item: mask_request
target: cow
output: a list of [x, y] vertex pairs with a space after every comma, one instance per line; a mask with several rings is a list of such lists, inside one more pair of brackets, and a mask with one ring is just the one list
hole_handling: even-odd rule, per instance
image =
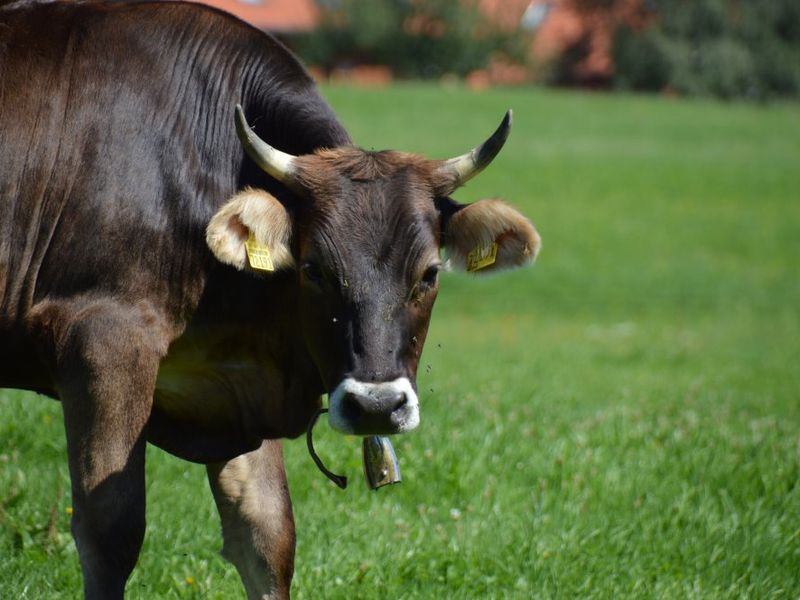
[[0, 5], [0, 387], [32, 390], [59, 400], [63, 411], [74, 514], [70, 523], [81, 563], [85, 598], [120, 598], [137, 559], [145, 530], [144, 450], [149, 442], [184, 460], [205, 464], [222, 525], [223, 555], [236, 566], [249, 598], [287, 598], [294, 569], [295, 529], [279, 440], [303, 434], [328, 393], [331, 427], [348, 434], [396, 434], [414, 429], [420, 420], [415, 375], [443, 268], [490, 272], [530, 263], [540, 247], [539, 235], [529, 221], [508, 204], [492, 198], [461, 206], [450, 194], [488, 165], [500, 150], [510, 129], [510, 113], [489, 140], [457, 158], [436, 160], [398, 151], [366, 151], [356, 147], [297, 58], [276, 40], [222, 12], [184, 2], [22, 2]]

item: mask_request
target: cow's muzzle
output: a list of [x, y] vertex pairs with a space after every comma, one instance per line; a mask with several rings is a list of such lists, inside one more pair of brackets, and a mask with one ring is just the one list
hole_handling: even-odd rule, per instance
[[403, 377], [390, 382], [368, 383], [349, 378], [344, 379], [330, 395], [329, 408], [329, 423], [335, 429], [343, 433], [361, 435], [383, 435], [406, 432], [415, 429], [419, 423], [419, 405], [417, 395], [408, 378]]

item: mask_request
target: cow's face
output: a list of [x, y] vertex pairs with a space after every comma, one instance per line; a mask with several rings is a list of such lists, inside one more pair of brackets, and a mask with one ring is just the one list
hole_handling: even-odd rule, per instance
[[439, 252], [445, 246], [450, 266], [480, 273], [521, 265], [533, 260], [539, 248], [539, 237], [530, 223], [511, 206], [496, 200], [484, 200], [462, 207], [447, 195], [488, 163], [500, 149], [508, 130], [505, 121], [494, 137], [468, 155], [447, 161], [430, 161], [415, 155], [392, 152], [367, 152], [354, 148], [342, 148], [294, 158], [267, 147], [253, 148], [250, 131], [240, 122], [240, 136], [249, 152], [265, 170], [292, 188], [304, 201], [291, 215], [275, 198], [263, 191], [247, 190], [234, 197], [209, 223], [208, 242], [218, 259], [241, 268], [252, 268], [246, 245], [248, 240], [269, 252], [274, 268], [296, 268], [299, 286], [300, 322], [308, 347], [330, 396], [330, 424], [340, 431], [359, 435], [399, 433], [413, 429], [419, 422], [419, 405], [416, 389], [416, 373], [439, 283], [439, 273], [446, 265]]
[[395, 433], [413, 429], [420, 422], [415, 376], [438, 286], [438, 274], [443, 264], [439, 256], [440, 221], [432, 190], [420, 159], [396, 153], [367, 153], [354, 149], [343, 149], [300, 159], [298, 173], [313, 198], [298, 233], [298, 268], [301, 291], [302, 323], [307, 343], [330, 393], [330, 424], [338, 430], [351, 433]]

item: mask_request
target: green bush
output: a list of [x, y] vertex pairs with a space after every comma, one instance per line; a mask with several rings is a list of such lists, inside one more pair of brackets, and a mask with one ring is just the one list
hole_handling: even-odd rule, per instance
[[756, 72], [753, 57], [750, 50], [738, 40], [731, 38], [719, 38], [708, 41], [700, 46], [697, 70], [702, 80], [706, 82], [710, 93], [716, 96], [727, 99], [739, 97], [756, 97], [760, 95], [761, 88], [755, 76]]
[[448, 73], [462, 75], [486, 66], [492, 54], [499, 52], [516, 59], [524, 58], [524, 46], [517, 33], [500, 31], [488, 25], [485, 18], [474, 3], [457, 0], [428, 0], [424, 4], [403, 0], [340, 0], [324, 11], [322, 26], [295, 44], [298, 53], [308, 62], [329, 70], [337, 66], [360, 64], [380, 64], [388, 66], [401, 77], [432, 78]]
[[763, 43], [755, 56], [755, 63], [756, 77], [766, 89], [776, 95], [788, 97], [800, 97], [800, 49], [778, 41], [772, 40]]
[[662, 33], [656, 30], [649, 30], [638, 34], [625, 27], [617, 32], [613, 48], [613, 58], [617, 74], [615, 82], [618, 87], [641, 90], [656, 91], [664, 89], [670, 82], [670, 61], [667, 48], [668, 42]]
[[696, 40], [721, 36], [726, 34], [730, 24], [726, 5], [729, 0], [659, 0], [654, 3], [662, 31], [668, 36]]
[[650, 91], [668, 89], [689, 95], [710, 95], [727, 99], [738, 98], [761, 99], [772, 97], [800, 97], [800, 3], [795, 0], [650, 0], [656, 16], [650, 26], [638, 31], [622, 28], [616, 32], [613, 47], [615, 66], [615, 84], [619, 87]]

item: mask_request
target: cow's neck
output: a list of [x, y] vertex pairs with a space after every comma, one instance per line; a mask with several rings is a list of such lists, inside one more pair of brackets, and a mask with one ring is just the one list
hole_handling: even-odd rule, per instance
[[[261, 279], [214, 264], [208, 253], [205, 269], [182, 274], [193, 281], [180, 289], [193, 290], [171, 314], [183, 313], [176, 328], [183, 333], [173, 341], [159, 373], [149, 439], [182, 458], [204, 462], [233, 456], [257, 446], [263, 438], [293, 437], [303, 433], [311, 416], [319, 406], [323, 388], [297, 326], [294, 276], [287, 274]], [[200, 238], [211, 215], [235, 192], [249, 186], [269, 191], [290, 207], [297, 199], [247, 159], [233, 131], [233, 105], [240, 101], [260, 137], [282, 150], [297, 155], [348, 144], [350, 138], [301, 66], [294, 63], [291, 85], [276, 85], [276, 81], [287, 81], [272, 71], [287, 68], [295, 59], [286, 55], [283, 61], [264, 61], [276, 49], [254, 45], [238, 49], [237, 75], [219, 89], [205, 90], [212, 96], [199, 103], [216, 114], [181, 117], [230, 124], [230, 128], [211, 141], [202, 122], [189, 122], [181, 129], [196, 138], [180, 147], [199, 150], [182, 158], [193, 172], [211, 174], [188, 193], [197, 203], [192, 205], [191, 226], [184, 228]], [[212, 42], [237, 45], [236, 38]], [[259, 43], [270, 45], [276, 42], [259, 38]]]
[[265, 280], [219, 268], [219, 278], [211, 278], [197, 312], [182, 336], [173, 343], [159, 371], [150, 440], [182, 458], [203, 462], [235, 455], [258, 446], [263, 438], [294, 437], [304, 432], [311, 416], [319, 408], [322, 385], [297, 328], [296, 287], [293, 274], [287, 272]]

